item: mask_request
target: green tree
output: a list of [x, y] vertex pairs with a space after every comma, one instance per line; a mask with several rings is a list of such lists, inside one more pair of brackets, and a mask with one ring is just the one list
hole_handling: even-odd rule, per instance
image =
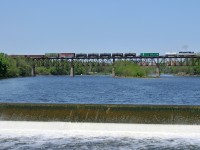
[[8, 67], [8, 62], [6, 56], [5, 58], [5, 54], [1, 53], [0, 54], [0, 78], [5, 78], [7, 73]]
[[114, 67], [115, 65], [115, 74], [116, 76], [131, 77], [146, 77], [146, 73], [144, 69], [139, 66], [135, 63], [130, 61], [116, 61]]
[[24, 58], [17, 58], [16, 61], [16, 65], [19, 70], [19, 76], [25, 77], [26, 76], [31, 76], [31, 71], [32, 67], [31, 66], [31, 62], [30, 62]]
[[194, 69], [194, 75], [200, 75], [200, 66], [196, 66], [192, 69]]
[[36, 74], [41, 75], [50, 75], [51, 73], [50, 72], [51, 70], [47, 68], [42, 66], [43, 67], [36, 67]]
[[7, 73], [7, 77], [15, 77], [19, 76], [19, 68], [17, 68], [16, 64], [16, 60], [10, 57], [8, 57], [8, 63], [9, 61]]

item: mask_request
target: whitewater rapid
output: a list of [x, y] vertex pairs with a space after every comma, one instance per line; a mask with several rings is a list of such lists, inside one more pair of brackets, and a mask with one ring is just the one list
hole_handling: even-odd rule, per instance
[[39, 122], [17, 121], [0, 121], [0, 149], [14, 149], [18, 150], [33, 149], [76, 149], [82, 149], [86, 150], [91, 149], [200, 149], [200, 125], [178, 125], [144, 124], [127, 124], [105, 123], [83, 123], [61, 122]]
[[200, 125], [179, 125], [145, 124], [136, 124], [102, 123], [82, 123], [60, 122], [39, 122], [17, 121], [0, 121], [0, 135], [11, 136], [15, 137], [20, 136], [36, 136], [41, 135], [50, 137], [55, 138], [53, 137], [74, 136], [89, 136], [87, 137], [96, 136], [109, 136], [142, 137], [159, 137], [163, 138], [168, 137], [166, 138], [173, 137], [181, 137], [200, 138]]

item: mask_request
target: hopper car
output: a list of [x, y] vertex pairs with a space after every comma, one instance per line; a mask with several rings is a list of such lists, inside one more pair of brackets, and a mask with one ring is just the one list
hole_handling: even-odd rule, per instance
[[100, 58], [106, 59], [111, 58], [111, 53], [100, 53]]
[[136, 53], [125, 53], [124, 56], [126, 58], [131, 58], [136, 57]]
[[123, 53], [112, 53], [112, 57], [115, 58], [123, 58]]
[[99, 58], [99, 54], [97, 53], [89, 53], [88, 56], [89, 59], [98, 59]]
[[76, 53], [76, 58], [87, 58], [87, 54], [85, 53], [78, 53], [77, 55]]

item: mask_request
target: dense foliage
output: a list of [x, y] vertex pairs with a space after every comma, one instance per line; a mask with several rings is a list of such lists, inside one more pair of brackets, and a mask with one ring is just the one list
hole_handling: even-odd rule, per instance
[[200, 75], [200, 66], [170, 66], [166, 67], [162, 67], [161, 69], [162, 73], [169, 74], [173, 74], [183, 76], [196, 75]]
[[145, 68], [143, 68], [139, 66], [135, 63], [130, 61], [118, 61], [116, 62], [115, 63], [115, 74], [116, 76], [125, 77], [147, 77], [149, 73], [149, 69]]
[[7, 59], [6, 59], [4, 54], [2, 53], [0, 53], [0, 78], [2, 78], [6, 77], [6, 76], [8, 69], [8, 63]]
[[0, 78], [5, 78], [21, 76], [30, 76], [31, 74], [31, 66], [30, 62], [29, 62], [24, 58], [20, 58], [14, 59], [2, 53], [0, 53]]

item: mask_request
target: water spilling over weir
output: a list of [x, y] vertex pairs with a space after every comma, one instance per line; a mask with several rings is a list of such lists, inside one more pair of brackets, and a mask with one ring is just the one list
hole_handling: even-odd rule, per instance
[[199, 88], [200, 78], [196, 77], [162, 77], [158, 79], [145, 79], [113, 78], [102, 76], [82, 76], [71, 79], [65, 76], [40, 76], [33, 78], [20, 78], [4, 80], [0, 81], [0, 144], [0, 149], [14, 149], [18, 150], [33, 149], [85, 149], [148, 149], [200, 149], [200, 113]]
[[200, 106], [187, 106], [153, 105], [122, 105], [90, 104], [52, 104], [10, 103], [0, 103], [0, 144], [2, 149], [82, 149], [200, 149], [200, 125]]
[[200, 106], [189, 106], [167, 105], [126, 105], [90, 104], [46, 104], [24, 103], [0, 103], [0, 120], [13, 121], [52, 121], [75, 122], [84, 122], [107, 123], [125, 123], [148, 124], [200, 124]]

